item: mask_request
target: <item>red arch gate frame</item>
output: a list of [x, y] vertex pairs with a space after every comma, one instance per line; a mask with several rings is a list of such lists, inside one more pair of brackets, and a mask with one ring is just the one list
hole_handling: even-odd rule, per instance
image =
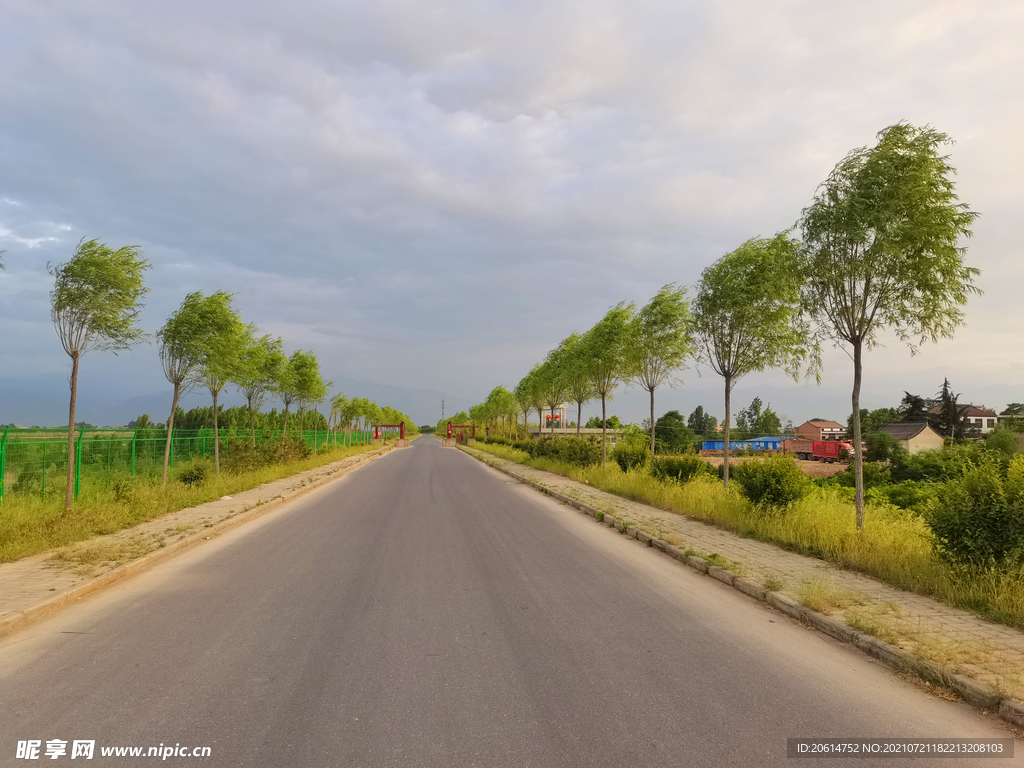
[[399, 428], [400, 432], [399, 440], [405, 440], [406, 436], [405, 429], [405, 423], [404, 421], [397, 424], [379, 424], [374, 438], [378, 439], [383, 437], [382, 430], [386, 428]]
[[477, 425], [473, 424], [453, 424], [452, 422], [448, 422], [447, 431], [448, 440], [453, 438], [453, 428], [461, 429], [464, 428], [472, 428], [472, 438], [475, 439], [476, 435], [475, 430]]

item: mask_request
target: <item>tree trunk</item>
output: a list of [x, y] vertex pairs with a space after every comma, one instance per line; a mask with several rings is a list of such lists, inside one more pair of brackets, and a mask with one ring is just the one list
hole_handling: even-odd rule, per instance
[[167, 440], [165, 446], [165, 452], [162, 481], [162, 487], [166, 487], [168, 475], [169, 461], [172, 442], [174, 417], [180, 396], [180, 382], [175, 382], [172, 403], [172, 407], [167, 426]]
[[288, 412], [288, 404], [286, 404], [284, 414], [284, 425], [283, 436], [287, 439], [287, 434]]
[[579, 437], [581, 428], [581, 421], [582, 401], [577, 401], [578, 405], [577, 431], [576, 435]]
[[215, 439], [214, 444], [215, 473], [219, 475], [219, 440], [218, 417], [217, 401], [218, 392], [212, 392], [213, 398], [213, 409], [214, 435]]
[[253, 406], [251, 398], [248, 401], [248, 407], [250, 419], [251, 433], [252, 444], [255, 448], [256, 443]]
[[542, 406], [537, 408], [538, 416], [538, 439], [541, 439], [543, 436], [543, 410]]
[[73, 366], [70, 384], [69, 425], [68, 441], [69, 453], [67, 482], [65, 498], [65, 510], [70, 509], [74, 496], [74, 477], [76, 461], [75, 450], [75, 418], [76, 410], [77, 378], [80, 358], [77, 352], [72, 355]]
[[728, 489], [729, 473], [730, 431], [731, 404], [730, 403], [731, 395], [732, 379], [731, 375], [725, 375], [725, 414], [724, 429], [723, 472], [723, 487]]
[[655, 411], [655, 388], [650, 388], [650, 412], [651, 416], [650, 420], [651, 430], [651, 458], [653, 463], [655, 451], [655, 421], [654, 417]]
[[602, 393], [602, 467], [606, 465], [607, 453], [606, 422], [606, 400], [605, 393]]
[[854, 343], [854, 384], [852, 396], [853, 438], [855, 477], [855, 494], [856, 526], [858, 531], [864, 531], [864, 503], [863, 462], [861, 438], [861, 427], [859, 401], [862, 377], [862, 342], [858, 341]]

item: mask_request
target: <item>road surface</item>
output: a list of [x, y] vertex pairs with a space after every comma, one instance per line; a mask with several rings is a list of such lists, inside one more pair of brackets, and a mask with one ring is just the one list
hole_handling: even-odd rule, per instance
[[[103, 757], [101, 747], [210, 748], [210, 757], [169, 756], [166, 764], [217, 766], [793, 766], [786, 756], [786, 737], [1008, 737], [1000, 721], [960, 703], [939, 700], [870, 659], [586, 518], [427, 436], [289, 505], [0, 641], [0, 765], [32, 765], [16, 756], [17, 741], [65, 739], [69, 755], [75, 740], [96, 741], [93, 765], [152, 764], [157, 758]], [[1016, 760], [941, 761], [949, 766], [1021, 764], [1020, 741]], [[830, 759], [823, 765], [895, 765], [895, 761]]]

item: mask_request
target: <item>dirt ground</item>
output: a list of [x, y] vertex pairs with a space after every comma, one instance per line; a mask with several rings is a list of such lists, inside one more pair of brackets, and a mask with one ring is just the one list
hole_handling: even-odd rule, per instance
[[[839, 463], [831, 464], [814, 461], [798, 461], [804, 474], [812, 478], [829, 477], [845, 470], [848, 465]], [[721, 465], [723, 460], [722, 457], [710, 456], [704, 456], [703, 458], [712, 465], [717, 467]], [[730, 462], [730, 466], [734, 462], [738, 463], [750, 460], [751, 457], [731, 457]]]

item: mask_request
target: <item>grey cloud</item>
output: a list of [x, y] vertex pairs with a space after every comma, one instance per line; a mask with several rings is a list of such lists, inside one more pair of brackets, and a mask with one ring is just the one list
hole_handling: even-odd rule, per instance
[[[1016, 301], [1019, 191], [1021, 108], [1003, 89], [1022, 73], [1023, 13], [1018, 3], [868, 2], [856, 4], [671, 3], [431, 2], [172, 3], [40, 3], [12, 1], [0, 37], [0, 198], [0, 223], [7, 273], [0, 273], [0, 335], [17, 340], [2, 351], [2, 369], [48, 370], [61, 363], [48, 322], [44, 262], [66, 259], [80, 236], [141, 244], [154, 265], [144, 323], [153, 331], [189, 290], [232, 290], [245, 317], [297, 347], [323, 349], [338, 375], [375, 367], [383, 354], [404, 361], [424, 387], [484, 394], [499, 381], [510, 385], [569, 331], [584, 330], [619, 299], [643, 301], [666, 281], [692, 284], [707, 264], [753, 235], [769, 235], [791, 226], [838, 158], [893, 121], [932, 122], [953, 135], [963, 198], [984, 213], [967, 258], [982, 267], [986, 298], [968, 308], [972, 325], [959, 338], [913, 360], [897, 347], [887, 353], [886, 399], [952, 365], [979, 350], [1001, 379], [1024, 379], [1020, 364], [1000, 359], [996, 328], [1021, 322], [994, 309]], [[121, 378], [141, 390], [160, 383], [151, 349], [124, 356], [135, 375]], [[830, 362], [826, 382], [844, 391], [848, 374], [841, 356]], [[478, 364], [450, 362], [451, 348]]]

